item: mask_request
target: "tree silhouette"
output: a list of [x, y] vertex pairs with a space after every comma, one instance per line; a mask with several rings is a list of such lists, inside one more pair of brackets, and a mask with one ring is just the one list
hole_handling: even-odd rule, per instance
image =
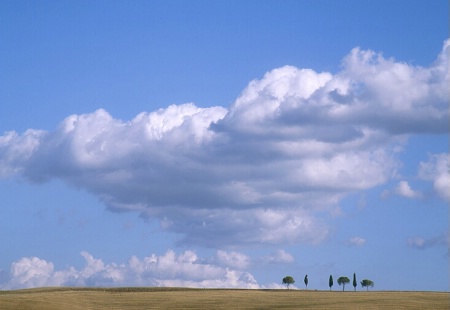
[[304, 281], [306, 288], [307, 291], [308, 281], [308, 275], [305, 275]]
[[286, 285], [289, 290], [289, 285], [295, 283], [295, 279], [294, 281], [293, 277], [289, 276], [287, 276], [282, 279], [282, 283]]
[[366, 287], [367, 288], [367, 292], [369, 287], [373, 287], [374, 286], [374, 282], [370, 280], [366, 279], [365, 279], [361, 281], [361, 285], [362, 287]]
[[333, 278], [331, 274], [329, 278], [329, 282], [330, 292], [333, 285]]
[[357, 283], [356, 279], [356, 275], [354, 272], [353, 277], [353, 283], [354, 289], [356, 292]]
[[347, 278], [349, 277], [339, 277], [337, 281], [337, 282], [339, 285], [339, 287], [342, 283], [343, 287], [343, 292], [345, 289], [345, 284], [349, 283], [351, 281]]

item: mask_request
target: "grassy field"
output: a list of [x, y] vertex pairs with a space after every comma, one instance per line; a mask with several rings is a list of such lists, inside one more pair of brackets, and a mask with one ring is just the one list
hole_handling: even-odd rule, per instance
[[66, 310], [85, 309], [446, 309], [450, 309], [450, 294], [442, 292], [409, 292], [387, 291], [362, 292], [283, 290], [250, 290], [216, 289], [157, 288], [113, 288], [109, 289], [73, 288], [42, 288], [35, 289], [8, 291], [0, 291], [0, 309], [4, 310], [15, 309], [62, 309]]

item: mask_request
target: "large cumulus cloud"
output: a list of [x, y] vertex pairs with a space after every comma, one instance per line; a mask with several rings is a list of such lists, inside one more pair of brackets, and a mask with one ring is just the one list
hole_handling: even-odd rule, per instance
[[[29, 130], [21, 134], [9, 131], [0, 137], [0, 176], [20, 175], [34, 182], [42, 182], [59, 177], [72, 185], [84, 188], [98, 197], [113, 211], [135, 210], [146, 219], [160, 221], [161, 228], [181, 234], [180, 241], [208, 246], [267, 243], [319, 242], [326, 238], [329, 230], [326, 220], [328, 214], [336, 211], [342, 198], [354, 191], [369, 189], [384, 183], [396, 174], [398, 146], [408, 134], [422, 133], [447, 134], [449, 113], [448, 97], [448, 57], [450, 41], [446, 41], [436, 61], [428, 67], [413, 66], [368, 50], [354, 49], [343, 59], [341, 71], [335, 74], [287, 66], [272, 70], [259, 80], [252, 81], [230, 107], [201, 108], [192, 103], [171, 106], [150, 113], [144, 112], [128, 122], [116, 119], [103, 109], [88, 114], [68, 116], [54, 131]], [[440, 181], [436, 179], [436, 189], [440, 189]]]

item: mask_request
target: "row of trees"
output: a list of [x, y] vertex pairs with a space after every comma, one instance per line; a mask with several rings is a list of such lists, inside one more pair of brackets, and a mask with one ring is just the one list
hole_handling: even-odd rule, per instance
[[[342, 276], [337, 279], [337, 283], [341, 286], [341, 284], [343, 288], [343, 292], [345, 289], [345, 285], [349, 283], [350, 283], [350, 279], [348, 277]], [[295, 279], [291, 276], [287, 276], [282, 279], [282, 283], [286, 285], [288, 289], [290, 285], [295, 283]], [[368, 279], [365, 279], [360, 282], [362, 287], [366, 287], [368, 292], [368, 288], [374, 286], [374, 282]], [[329, 280], [329, 284], [330, 292], [333, 285], [334, 285], [334, 281], [332, 275], [330, 275]], [[356, 275], [354, 272], [353, 277], [353, 285], [355, 292], [357, 285]], [[308, 275], [305, 275], [304, 280], [305, 285], [307, 290], [308, 284]]]

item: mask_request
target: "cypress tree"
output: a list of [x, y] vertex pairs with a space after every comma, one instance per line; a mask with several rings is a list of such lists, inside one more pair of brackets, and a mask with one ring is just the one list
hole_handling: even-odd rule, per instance
[[331, 274], [329, 278], [329, 282], [330, 292], [333, 285], [333, 278]]
[[357, 283], [356, 279], [356, 275], [354, 272], [353, 277], [353, 283], [354, 289], [356, 292]]

